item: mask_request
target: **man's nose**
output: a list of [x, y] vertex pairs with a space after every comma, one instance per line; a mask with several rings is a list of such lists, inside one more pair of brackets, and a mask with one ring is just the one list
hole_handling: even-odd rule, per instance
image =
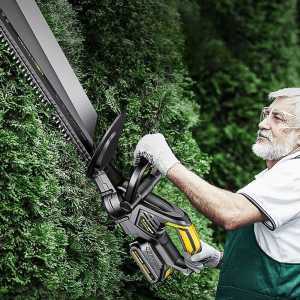
[[258, 125], [259, 129], [271, 129], [270, 120], [270, 119], [271, 118], [267, 117], [261, 121]]

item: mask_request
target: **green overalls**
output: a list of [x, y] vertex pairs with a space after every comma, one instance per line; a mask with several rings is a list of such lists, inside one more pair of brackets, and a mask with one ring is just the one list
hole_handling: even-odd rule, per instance
[[[229, 232], [226, 241], [223, 261], [223, 265], [221, 269], [219, 283], [217, 291], [216, 300], [275, 300], [289, 299], [300, 300], [300, 264], [282, 263], [276, 261], [264, 253], [257, 244], [254, 231], [254, 225], [252, 224]], [[295, 236], [296, 239], [300, 241], [300, 237]]]

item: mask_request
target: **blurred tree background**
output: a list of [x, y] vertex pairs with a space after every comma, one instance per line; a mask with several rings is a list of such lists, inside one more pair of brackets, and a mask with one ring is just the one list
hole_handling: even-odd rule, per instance
[[[272, 2], [268, 1], [144, 0], [115, 1], [101, 0], [38, 0], [37, 3], [99, 114], [98, 138], [102, 135], [119, 112], [126, 107], [127, 117], [124, 131], [122, 135], [116, 163], [126, 176], [132, 169], [133, 150], [140, 137], [149, 132], [162, 132], [176, 155], [187, 167], [216, 185], [234, 191], [246, 184], [264, 166], [250, 151], [255, 138], [259, 113], [269, 92], [283, 87], [296, 86], [299, 81], [298, 3], [294, 0]], [[147, 283], [128, 254], [128, 244], [131, 240], [118, 228], [110, 232], [105, 225], [106, 215], [101, 206], [101, 200], [93, 184], [85, 178], [84, 165], [78, 159], [74, 147], [63, 139], [51, 120], [52, 109], [39, 103], [32, 89], [0, 43], [0, 153], [1, 157], [0, 246], [0, 299], [185, 299], [213, 299], [218, 277], [218, 270], [208, 270], [187, 277], [177, 273], [165, 282], [152, 286]], [[163, 180], [156, 189], [157, 193], [185, 210], [196, 225], [203, 239], [221, 249], [225, 233], [192, 208], [187, 199], [168, 180]]]

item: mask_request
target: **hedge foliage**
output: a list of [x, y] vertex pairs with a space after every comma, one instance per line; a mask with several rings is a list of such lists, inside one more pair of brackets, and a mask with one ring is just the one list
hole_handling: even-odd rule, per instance
[[[128, 240], [119, 228], [111, 232], [104, 226], [106, 215], [100, 206], [100, 200], [95, 188], [85, 177], [83, 164], [78, 159], [74, 147], [64, 141], [51, 121], [52, 110], [39, 104], [32, 90], [2, 47], [0, 51], [1, 116], [0, 120], [1, 160], [1, 183], [5, 188], [1, 193], [1, 248], [0, 271], [5, 275], [0, 277], [0, 299], [92, 299], [178, 299], [183, 296], [189, 299], [211, 299], [217, 278], [217, 271], [208, 271], [188, 277], [178, 274], [168, 281], [157, 286], [149, 286], [128, 255]], [[190, 168], [201, 175], [209, 171], [210, 158], [200, 151], [191, 131], [199, 122], [198, 108], [192, 88], [192, 84], [183, 61], [184, 40], [176, 1], [161, 2], [157, 0], [145, 1], [87, 1], [39, 0], [38, 4], [84, 86], [99, 114], [98, 136], [102, 135], [118, 112], [126, 108], [127, 120], [116, 163], [127, 176], [132, 168], [133, 150], [140, 137], [149, 132], [163, 132], [178, 157]], [[212, 232], [208, 227], [209, 222], [194, 210], [183, 195], [165, 180], [157, 188], [156, 192], [188, 211], [205, 240], [210, 241]]]

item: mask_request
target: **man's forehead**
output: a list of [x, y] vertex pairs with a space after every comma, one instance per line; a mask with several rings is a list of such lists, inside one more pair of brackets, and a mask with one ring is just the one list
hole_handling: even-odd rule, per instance
[[269, 107], [274, 109], [275, 110], [288, 112], [293, 113], [294, 109], [294, 105], [292, 101], [289, 99], [285, 97], [278, 97], [271, 103]]

